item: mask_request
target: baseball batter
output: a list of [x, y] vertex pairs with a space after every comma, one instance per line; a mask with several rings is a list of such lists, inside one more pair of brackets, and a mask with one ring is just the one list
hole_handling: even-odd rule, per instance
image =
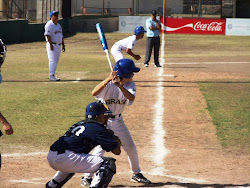
[[50, 12], [50, 21], [47, 22], [45, 26], [45, 33], [44, 31], [45, 38], [47, 42], [46, 45], [47, 53], [49, 61], [49, 80], [52, 81], [60, 81], [60, 79], [56, 77], [55, 76], [56, 69], [57, 67], [61, 52], [61, 45], [62, 47], [62, 51], [65, 52], [65, 46], [63, 36], [62, 29], [59, 23], [58, 22], [58, 14], [60, 13], [54, 10]]
[[[141, 174], [141, 170], [139, 164], [137, 149], [128, 129], [125, 124], [123, 120], [122, 113], [126, 105], [132, 105], [135, 98], [136, 92], [136, 85], [132, 80], [135, 72], [139, 72], [140, 68], [136, 67], [134, 63], [131, 59], [121, 59], [116, 63], [114, 67], [114, 71], [102, 82], [96, 86], [92, 92], [92, 95], [103, 102], [105, 102], [112, 111], [113, 116], [108, 120], [107, 127], [113, 131], [115, 135], [119, 137], [121, 141], [123, 149], [125, 150], [128, 156], [131, 169], [133, 173], [131, 181], [135, 182], [139, 182], [147, 184], [152, 183]], [[86, 174], [82, 180], [82, 185], [88, 186], [91, 182], [92, 174]], [[102, 156], [104, 153], [103, 149], [98, 145], [92, 153], [94, 155]]]
[[122, 51], [126, 51], [126, 53], [133, 57], [133, 58], [137, 60], [141, 59], [140, 55], [137, 55], [132, 52], [137, 41], [143, 38], [145, 32], [146, 32], [142, 26], [137, 26], [134, 31], [134, 35], [128, 37], [117, 42], [113, 45], [111, 49], [111, 53], [114, 58], [116, 62], [124, 58], [122, 52]]
[[49, 163], [51, 167], [57, 171], [53, 179], [46, 184], [46, 188], [57, 188], [61, 187], [76, 173], [80, 173], [89, 172], [93, 173], [96, 172], [94, 179], [91, 183], [90, 187], [97, 188], [106, 188], [111, 180], [113, 176], [116, 172], [115, 159], [96, 156], [88, 154], [95, 146], [100, 145], [106, 151], [110, 151], [118, 156], [121, 152], [120, 147], [121, 143], [118, 137], [117, 137], [109, 130], [105, 126], [108, 120], [112, 113], [105, 105], [101, 103], [94, 102], [89, 104], [86, 108], [86, 120], [81, 121], [75, 124], [66, 132], [64, 136], [60, 137], [51, 147], [47, 158]]

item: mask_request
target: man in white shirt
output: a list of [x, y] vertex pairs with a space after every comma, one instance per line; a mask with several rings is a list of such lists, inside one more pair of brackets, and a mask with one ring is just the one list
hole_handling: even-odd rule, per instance
[[137, 26], [134, 31], [134, 35], [128, 37], [117, 42], [113, 45], [111, 49], [111, 53], [114, 58], [116, 62], [124, 58], [122, 52], [122, 51], [126, 51], [126, 53], [133, 57], [133, 58], [137, 60], [141, 59], [140, 55], [137, 55], [132, 52], [136, 43], [136, 41], [143, 38], [145, 32], [146, 32], [142, 26]]
[[63, 53], [65, 50], [65, 46], [63, 36], [62, 29], [59, 23], [58, 22], [58, 14], [60, 13], [54, 10], [50, 12], [50, 21], [47, 22], [45, 26], [45, 33], [44, 33], [46, 41], [47, 41], [46, 47], [49, 61], [49, 80], [52, 81], [60, 81], [60, 79], [56, 77], [55, 78], [55, 74], [58, 62], [60, 57], [61, 51], [61, 45]]

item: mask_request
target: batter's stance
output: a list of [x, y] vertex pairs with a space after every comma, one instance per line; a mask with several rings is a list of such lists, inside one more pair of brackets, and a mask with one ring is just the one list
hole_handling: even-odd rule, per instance
[[63, 36], [62, 29], [59, 23], [58, 22], [58, 14], [60, 13], [54, 10], [50, 12], [50, 21], [47, 22], [45, 26], [45, 31], [44, 35], [47, 42], [46, 46], [48, 58], [49, 60], [49, 80], [52, 81], [60, 81], [60, 79], [56, 77], [55, 78], [55, 74], [58, 62], [60, 57], [61, 51], [61, 45], [62, 47], [62, 51], [65, 52], [65, 46]]
[[60, 137], [51, 147], [47, 158], [49, 163], [51, 167], [57, 171], [53, 179], [46, 184], [46, 188], [59, 188], [63, 186], [75, 173], [82, 173], [86, 172], [91, 173], [96, 173], [94, 178], [90, 186], [94, 188], [105, 188], [107, 187], [116, 171], [115, 159], [96, 156], [88, 154], [95, 146], [100, 145], [106, 151], [110, 151], [118, 156], [121, 152], [120, 147], [121, 143], [118, 137], [115, 136], [112, 131], [108, 130], [105, 126], [108, 120], [112, 113], [107, 107], [101, 103], [94, 102], [89, 104], [86, 108], [86, 120], [78, 122], [68, 129], [64, 136]]
[[[125, 124], [123, 120], [122, 113], [126, 105], [132, 105], [135, 98], [136, 92], [136, 85], [132, 80], [135, 72], [139, 72], [140, 68], [136, 67], [134, 63], [131, 59], [121, 59], [115, 64], [114, 69], [106, 79], [96, 86], [92, 92], [92, 95], [96, 97], [99, 100], [106, 103], [109, 108], [111, 109], [113, 114], [112, 117], [108, 120], [107, 127], [113, 131], [115, 135], [119, 137], [121, 141], [123, 149], [125, 150], [129, 158], [129, 162], [133, 173], [131, 181], [135, 182], [139, 182], [147, 184], [152, 183], [144, 177], [141, 173], [138, 156], [137, 149], [128, 129]], [[88, 186], [91, 182], [92, 174], [85, 174], [85, 176], [82, 180], [82, 185]], [[95, 155], [101, 156], [105, 153], [100, 146], [97, 146], [92, 154]]]
[[136, 43], [136, 41], [143, 38], [145, 32], [146, 32], [142, 26], [137, 26], [134, 31], [134, 35], [128, 37], [117, 42], [113, 45], [111, 49], [111, 53], [114, 58], [116, 62], [124, 58], [122, 52], [122, 51], [126, 51], [126, 53], [133, 57], [133, 58], [137, 60], [141, 59], [140, 55], [137, 55], [132, 52]]

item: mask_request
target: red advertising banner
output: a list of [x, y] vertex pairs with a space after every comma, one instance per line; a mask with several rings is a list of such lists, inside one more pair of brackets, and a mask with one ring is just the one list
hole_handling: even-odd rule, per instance
[[[164, 23], [165, 24], [164, 28], [164, 32], [167, 33], [172, 33], [191, 34], [212, 34], [225, 35], [225, 30], [226, 20], [224, 19], [195, 19], [177, 18], [165, 18]], [[163, 19], [161, 16], [161, 23], [163, 23]]]

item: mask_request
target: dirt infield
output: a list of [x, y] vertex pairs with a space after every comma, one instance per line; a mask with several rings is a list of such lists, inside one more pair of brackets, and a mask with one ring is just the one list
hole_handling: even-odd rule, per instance
[[[213, 187], [250, 187], [250, 156], [228, 150], [223, 149], [217, 139], [215, 127], [212, 123], [211, 118], [206, 108], [206, 103], [199, 89], [197, 81], [211, 81], [217, 79], [230, 79], [249, 80], [250, 76], [250, 59], [242, 59], [243, 63], [234, 63], [237, 59], [230, 59], [230, 63], [219, 63], [212, 59], [200, 59], [199, 62], [190, 60], [188, 63], [181, 59], [177, 60], [173, 63], [171, 59], [167, 59], [169, 64], [165, 64], [163, 75], [159, 76], [159, 69], [153, 67], [152, 62], [148, 68], [143, 68], [141, 64], [137, 65], [142, 68], [140, 73], [135, 75], [134, 79], [137, 85], [137, 93], [136, 100], [132, 106], [127, 108], [124, 114], [125, 121], [130, 130], [138, 149], [139, 154], [140, 164], [144, 174], [154, 183], [149, 186], [145, 186], [130, 182], [131, 174], [126, 154], [122, 151], [121, 157], [117, 157], [117, 173], [111, 182], [110, 187]], [[55, 172], [50, 168], [46, 160], [46, 154], [42, 153], [37, 155], [17, 156], [9, 156], [3, 155], [2, 168], [1, 172], [0, 187], [6, 188], [13, 187], [43, 187], [46, 182], [52, 178]], [[157, 101], [157, 91], [159, 82], [161, 82], [164, 95], [164, 113], [162, 125], [165, 132], [164, 139], [164, 147], [168, 152], [162, 164], [157, 162], [158, 156], [155, 155], [161, 155], [161, 151], [155, 151], [155, 144], [153, 139], [155, 132], [153, 122], [158, 109], [155, 105]], [[80, 174], [76, 174], [64, 187], [80, 187]], [[170, 77], [169, 74], [178, 76], [176, 78]], [[46, 152], [46, 148], [41, 152]]]

